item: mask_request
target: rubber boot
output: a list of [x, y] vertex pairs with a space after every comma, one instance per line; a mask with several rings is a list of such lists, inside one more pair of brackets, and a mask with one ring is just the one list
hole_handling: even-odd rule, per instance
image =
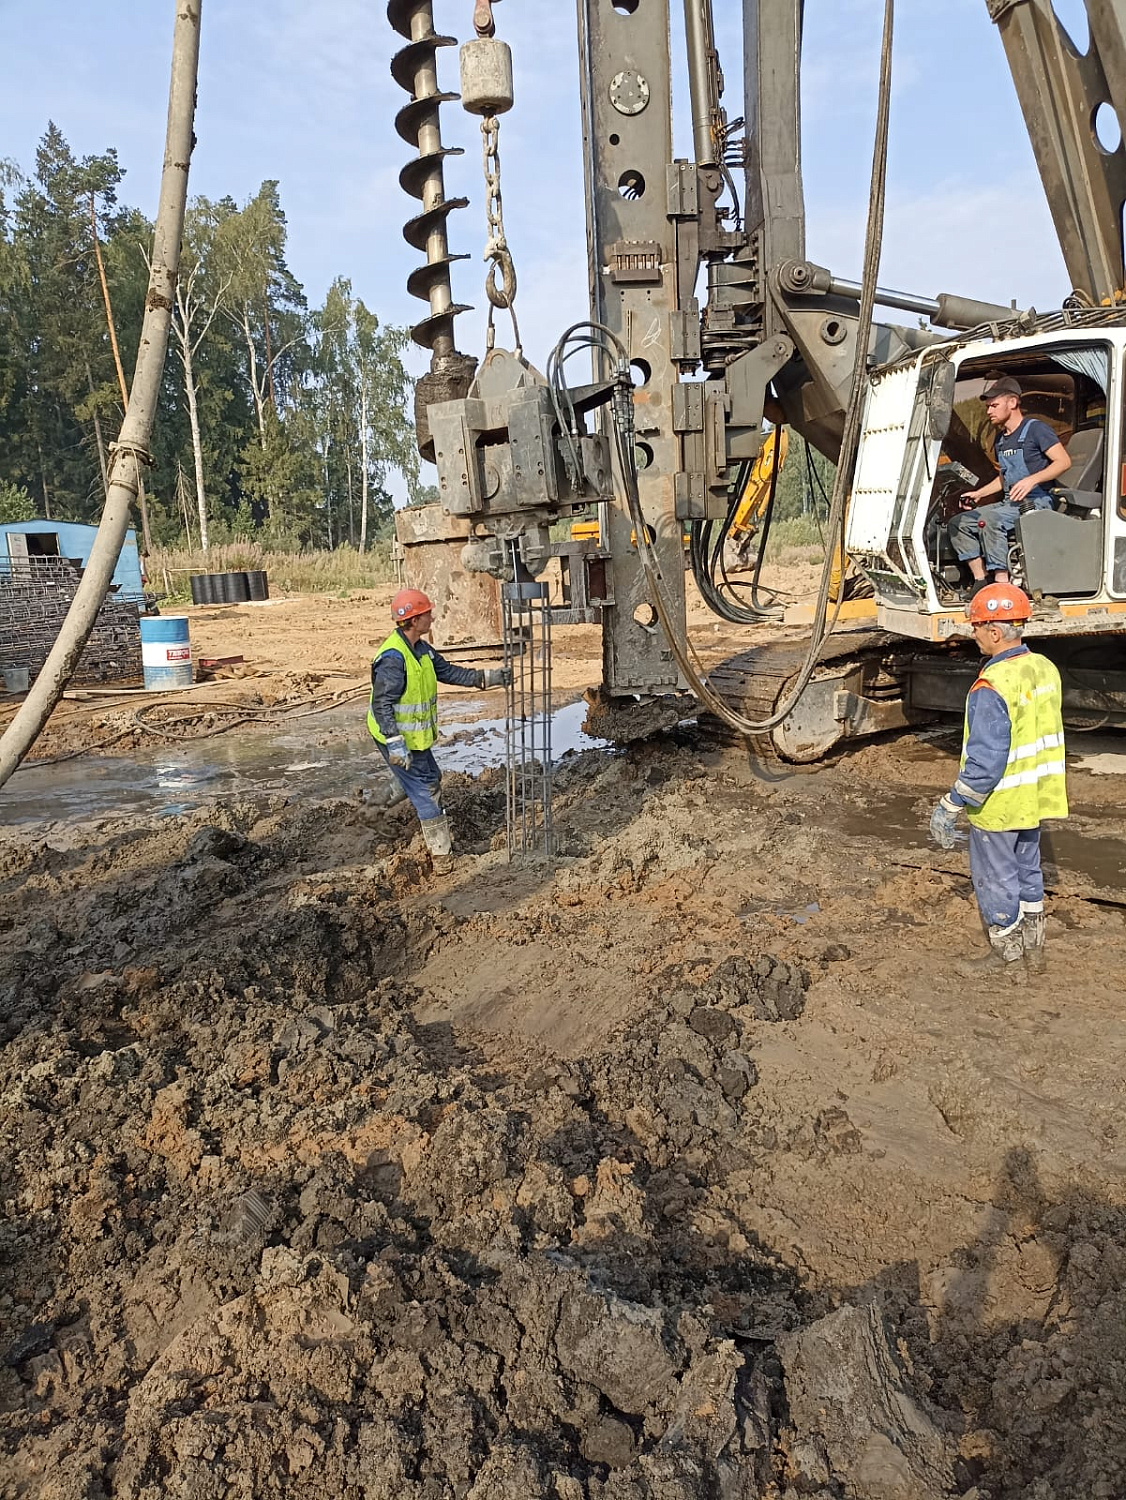
[[396, 777], [389, 773], [377, 777], [370, 788], [364, 790], [361, 794], [361, 800], [365, 807], [382, 810], [396, 806], [406, 800], [407, 794]]
[[452, 842], [447, 816], [443, 815], [437, 818], [421, 821], [422, 834], [431, 858], [431, 862], [434, 873], [440, 875], [449, 873], [453, 869]]
[[1045, 942], [1046, 938], [1046, 916], [1042, 908], [1023, 911], [1020, 928], [1025, 962], [1030, 973], [1039, 974], [1045, 972], [1046, 966]]
[[955, 961], [954, 970], [964, 977], [987, 977], [991, 975], [1006, 975], [1015, 978], [1020, 971], [1015, 967], [1024, 956], [1024, 944], [1022, 932], [1022, 924], [1018, 922], [1009, 928], [1003, 929], [992, 926], [988, 928], [990, 951], [986, 956], [978, 959], [966, 959]]

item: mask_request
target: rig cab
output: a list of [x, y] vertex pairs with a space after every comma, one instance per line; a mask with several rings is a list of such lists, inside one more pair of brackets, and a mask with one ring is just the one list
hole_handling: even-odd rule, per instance
[[879, 626], [899, 636], [938, 643], [965, 632], [964, 607], [973, 580], [958, 559], [947, 530], [964, 494], [997, 477], [993, 432], [981, 396], [997, 376], [1013, 376], [1023, 389], [1022, 412], [1048, 425], [1069, 453], [1072, 468], [1052, 486], [1053, 509], [1026, 510], [1017, 521], [1009, 545], [1009, 573], [1035, 600], [1028, 636], [1084, 636], [1126, 630], [1126, 496], [1121, 483], [1126, 322], [1107, 322], [1106, 310], [1048, 317], [1033, 331], [1014, 337], [972, 337], [942, 343], [875, 373], [870, 380], [846, 534], [848, 552], [874, 585]]

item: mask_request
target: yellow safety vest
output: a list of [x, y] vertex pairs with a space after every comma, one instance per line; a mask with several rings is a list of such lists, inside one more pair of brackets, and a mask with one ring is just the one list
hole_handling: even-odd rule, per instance
[[[406, 685], [402, 698], [395, 704], [394, 711], [397, 730], [402, 735], [406, 748], [411, 751], [428, 750], [437, 740], [437, 678], [431, 655], [427, 653], [417, 658], [397, 629], [385, 641], [376, 654], [376, 658], [391, 650], [397, 651], [403, 659], [406, 670]], [[372, 738], [381, 743], [387, 743], [387, 737], [380, 729], [373, 711], [374, 685], [367, 717], [367, 726]]]
[[[985, 684], [1000, 694], [1008, 707], [1011, 729], [1009, 756], [1002, 776], [980, 808], [966, 807], [970, 822], [985, 831], [1010, 831], [1037, 827], [1043, 819], [1067, 817], [1061, 682], [1056, 666], [1043, 655], [1029, 652], [1000, 661], [992, 661], [983, 667], [971, 693]], [[970, 721], [967, 704], [961, 766], [965, 766]]]

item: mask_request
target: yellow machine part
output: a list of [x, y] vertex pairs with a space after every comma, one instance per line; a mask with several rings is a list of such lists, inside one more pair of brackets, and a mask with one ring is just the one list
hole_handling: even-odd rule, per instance
[[[779, 465], [784, 463], [788, 449], [788, 431], [783, 427], [775, 427], [768, 435], [752, 467], [731, 527], [731, 537], [754, 531], [764, 512], [769, 499], [773, 467], [776, 453]], [[573, 522], [570, 529], [572, 541], [599, 541], [599, 522], [594, 518]], [[631, 533], [631, 544], [636, 546], [636, 538]], [[684, 539], [686, 546], [690, 539], [686, 532]]]
[[[599, 521], [595, 518], [572, 522], [570, 533], [572, 541], [592, 541], [597, 544], [600, 539]], [[684, 545], [690, 545], [690, 535], [685, 531], [682, 538]], [[631, 530], [631, 545], [636, 547], [636, 533]]]
[[776, 427], [771, 430], [753, 464], [731, 526], [730, 535], [736, 539], [740, 533], [753, 532], [764, 515], [769, 498], [776, 454], [779, 472], [788, 452], [788, 433], [785, 427]]
[[[788, 452], [788, 430], [783, 427], [775, 427], [767, 437], [751, 470], [732, 524], [730, 534], [737, 541], [741, 535], [747, 539], [753, 535], [763, 517], [769, 500], [775, 457], [780, 465], [784, 463]], [[840, 596], [847, 575], [849, 560], [841, 545], [834, 545], [829, 598], [835, 603]]]

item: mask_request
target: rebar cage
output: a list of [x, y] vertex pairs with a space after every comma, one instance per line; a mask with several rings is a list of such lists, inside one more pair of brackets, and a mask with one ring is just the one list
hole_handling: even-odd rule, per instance
[[504, 662], [513, 675], [506, 689], [507, 846], [509, 859], [516, 857], [550, 860], [556, 851], [552, 815], [552, 670], [551, 607], [546, 584], [518, 580], [501, 586]]

